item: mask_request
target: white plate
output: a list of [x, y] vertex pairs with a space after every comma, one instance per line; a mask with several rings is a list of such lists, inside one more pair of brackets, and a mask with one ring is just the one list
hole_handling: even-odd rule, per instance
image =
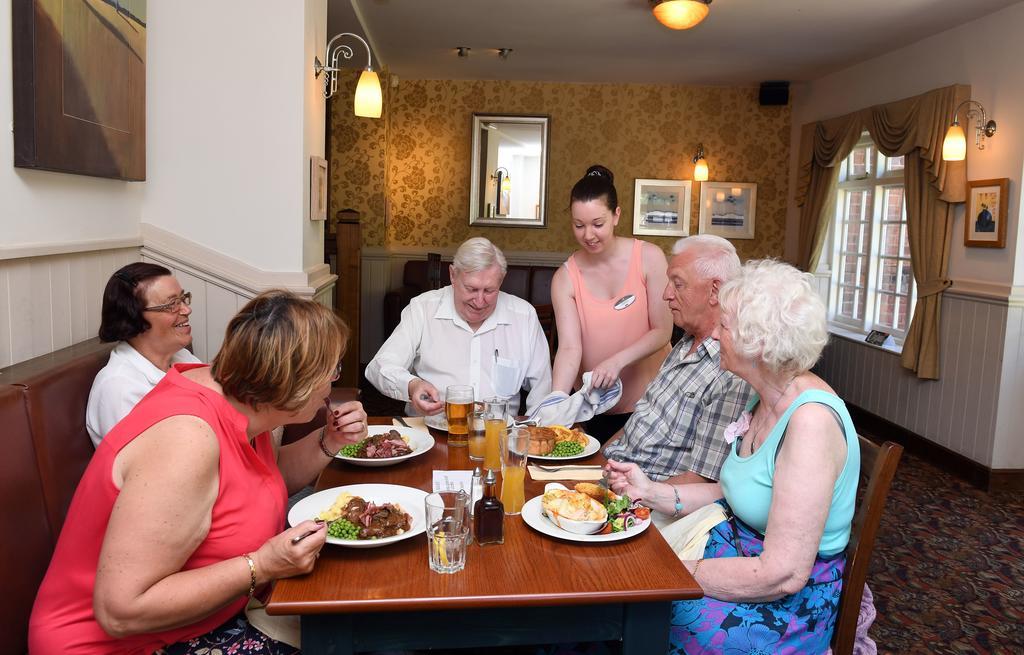
[[561, 457], [546, 455], [529, 455], [529, 460], [532, 461], [538, 460], [542, 461], [559, 462], [576, 460], [588, 457], [598, 452], [601, 448], [601, 444], [597, 439], [587, 434], [588, 442], [581, 453], [571, 456]]
[[395, 427], [384, 425], [368, 426], [368, 436], [384, 433], [395, 430], [407, 438], [412, 452], [402, 456], [386, 458], [364, 458], [346, 457], [338, 453], [336, 458], [354, 465], [368, 467], [378, 467], [389, 466], [415, 457], [431, 450], [435, 443], [434, 438], [426, 431], [413, 428]]
[[651, 520], [647, 519], [622, 532], [606, 534], [585, 535], [569, 532], [558, 527], [543, 514], [542, 507], [542, 496], [537, 496], [524, 503], [521, 515], [526, 524], [545, 535], [571, 541], [587, 543], [599, 543], [619, 541], [631, 538], [643, 532], [649, 527]]
[[345, 492], [379, 504], [389, 503], [396, 504], [411, 517], [410, 529], [402, 534], [379, 539], [367, 540], [344, 540], [328, 536], [327, 543], [358, 548], [372, 548], [391, 544], [421, 534], [425, 531], [425, 515], [424, 502], [427, 492], [422, 490], [404, 486], [385, 484], [358, 484], [327, 489], [310, 495], [296, 503], [288, 513], [288, 522], [292, 527], [304, 521], [314, 519], [317, 515], [331, 507], [340, 494]]

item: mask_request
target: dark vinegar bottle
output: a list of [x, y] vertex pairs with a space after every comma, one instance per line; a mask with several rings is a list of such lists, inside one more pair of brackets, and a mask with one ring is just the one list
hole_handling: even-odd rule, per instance
[[503, 531], [504, 509], [502, 503], [496, 496], [495, 492], [496, 476], [494, 470], [488, 470], [483, 481], [483, 495], [476, 503], [474, 507], [474, 526], [475, 538], [480, 545], [503, 544]]

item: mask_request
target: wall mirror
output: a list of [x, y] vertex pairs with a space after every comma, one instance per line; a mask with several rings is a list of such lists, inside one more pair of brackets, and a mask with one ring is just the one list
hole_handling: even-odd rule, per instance
[[469, 225], [493, 226], [545, 227], [545, 200], [549, 135], [549, 117], [537, 115], [474, 114], [472, 124], [471, 193]]

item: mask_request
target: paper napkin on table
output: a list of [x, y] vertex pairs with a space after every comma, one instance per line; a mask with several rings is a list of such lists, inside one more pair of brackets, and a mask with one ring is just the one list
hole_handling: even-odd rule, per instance
[[586, 469], [574, 468], [568, 468], [558, 471], [547, 472], [540, 469], [535, 465], [529, 465], [528, 469], [533, 480], [538, 481], [572, 480], [577, 481], [597, 481], [602, 479], [603, 475], [603, 469], [599, 467]]
[[[403, 417], [409, 428], [413, 428], [417, 429], [426, 430], [427, 428], [424, 421], [424, 418], [419, 416], [412, 416], [408, 417]], [[405, 427], [397, 419], [393, 419], [392, 423], [394, 427]]]

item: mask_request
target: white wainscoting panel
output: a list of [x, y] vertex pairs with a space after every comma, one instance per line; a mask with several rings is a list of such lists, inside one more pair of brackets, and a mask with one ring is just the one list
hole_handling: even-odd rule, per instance
[[845, 400], [925, 438], [986, 466], [991, 466], [998, 410], [999, 390], [1007, 316], [1007, 302], [946, 292], [944, 296], [941, 313], [940, 381], [922, 381], [901, 366], [899, 355], [844, 337], [833, 336], [816, 370]]
[[0, 259], [0, 367], [12, 365], [94, 337], [98, 332], [103, 289], [110, 275], [119, 268], [140, 258], [138, 246], [15, 258]]

